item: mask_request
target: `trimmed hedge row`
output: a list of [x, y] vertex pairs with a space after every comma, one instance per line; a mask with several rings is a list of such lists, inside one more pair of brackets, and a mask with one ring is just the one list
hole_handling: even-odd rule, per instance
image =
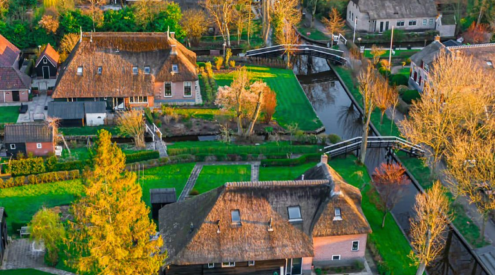
[[6, 180], [0, 179], [0, 189], [26, 185], [39, 184], [54, 182], [59, 181], [78, 179], [81, 175], [79, 170], [72, 170], [70, 171], [63, 171], [43, 173], [34, 175], [13, 177]]
[[321, 154], [306, 154], [297, 158], [291, 159], [265, 159], [261, 160], [261, 165], [264, 166], [294, 166], [303, 164], [307, 162], [314, 161], [320, 161], [321, 157]]
[[39, 157], [35, 158], [28, 158], [10, 161], [10, 165], [8, 169], [9, 169], [11, 174], [14, 175], [22, 175], [37, 174], [46, 172], [45, 162], [43, 158]]
[[228, 146], [223, 147], [197, 147], [175, 148], [168, 148], [168, 154], [172, 156], [174, 155], [189, 154], [197, 155], [200, 154], [227, 154], [235, 154], [239, 155], [246, 154], [253, 154], [253, 152], [259, 152], [259, 154], [269, 154], [267, 155], [284, 153], [291, 152], [295, 154], [304, 154], [317, 152], [321, 147], [317, 145], [302, 145], [292, 146], [288, 145], [278, 146]]
[[157, 159], [160, 157], [158, 151], [142, 151], [144, 152], [140, 152], [126, 155], [126, 163], [131, 163], [149, 160], [152, 159]]

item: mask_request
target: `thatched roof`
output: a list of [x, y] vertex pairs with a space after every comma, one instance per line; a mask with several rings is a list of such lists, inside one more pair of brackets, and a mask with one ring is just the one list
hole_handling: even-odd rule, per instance
[[[54, 98], [88, 97], [114, 97], [153, 96], [155, 82], [177, 82], [198, 80], [195, 67], [196, 57], [195, 53], [187, 49], [175, 39], [168, 37], [166, 33], [84, 33], [81, 41], [76, 46], [61, 69], [60, 76], [53, 95]], [[179, 73], [171, 73], [173, 64], [178, 64]], [[82, 76], [77, 74], [78, 66], [83, 68]], [[143, 69], [150, 66], [150, 73], [146, 74]], [[133, 67], [138, 67], [138, 74], [133, 74]], [[98, 73], [98, 67], [101, 67], [101, 73]]]
[[[167, 264], [182, 265], [232, 261], [236, 262], [305, 257], [313, 257], [313, 237], [370, 233], [371, 230], [360, 208], [360, 199], [359, 190], [347, 185], [342, 188], [344, 194], [340, 196], [332, 196], [333, 187], [328, 179], [314, 180], [227, 183], [223, 186], [185, 201], [167, 205], [159, 211], [159, 228], [164, 240], [163, 250], [167, 250], [168, 254]], [[288, 219], [288, 210], [289, 206], [300, 206], [302, 221], [292, 224]], [[241, 222], [240, 226], [232, 224], [231, 210], [239, 210]], [[343, 220], [333, 221], [336, 206], [341, 208]]]
[[370, 20], [391, 19], [410, 19], [428, 17], [433, 17], [437, 16], [437, 9], [434, 0], [416, 0], [412, 1], [408, 0], [352, 0], [359, 8], [362, 13], [369, 13]]

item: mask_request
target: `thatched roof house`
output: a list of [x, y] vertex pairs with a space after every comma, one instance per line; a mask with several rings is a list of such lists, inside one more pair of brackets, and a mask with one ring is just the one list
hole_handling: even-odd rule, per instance
[[[351, 240], [358, 238], [365, 243], [367, 234], [372, 231], [361, 209], [361, 196], [358, 189], [346, 183], [342, 179], [330, 166], [323, 162], [306, 173], [305, 180], [285, 181], [227, 183], [223, 186], [185, 201], [167, 205], [159, 211], [159, 228], [164, 241], [164, 248], [168, 252], [167, 265], [176, 266], [202, 266], [210, 268], [228, 263], [248, 263], [290, 259], [301, 259], [302, 270], [308, 269], [308, 262], [317, 260], [324, 261], [333, 255], [320, 254], [321, 247], [335, 246], [334, 237], [345, 240], [348, 236], [352, 236], [345, 250], [351, 252]], [[345, 257], [345, 253], [339, 253], [339, 259], [354, 259], [362, 257], [359, 253]], [[177, 274], [172, 267], [167, 274]]]
[[[173, 34], [161, 33], [83, 33], [79, 42], [69, 56], [60, 71], [53, 98], [80, 99], [84, 98], [113, 99], [127, 99], [125, 106], [134, 103], [141, 103], [145, 106], [153, 106], [153, 103], [170, 97], [176, 100], [186, 97], [193, 97], [194, 91], [186, 94], [173, 88], [182, 88], [185, 82], [194, 82], [198, 80], [196, 69], [196, 57], [195, 53], [187, 49], [173, 37]], [[123, 102], [108, 100], [113, 106]], [[166, 83], [171, 88], [170, 95], [165, 89]]]

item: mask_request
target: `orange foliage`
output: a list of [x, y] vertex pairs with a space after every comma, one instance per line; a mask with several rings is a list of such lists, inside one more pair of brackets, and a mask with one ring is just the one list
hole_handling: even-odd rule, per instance
[[465, 42], [469, 43], [474, 44], [488, 43], [490, 40], [492, 36], [488, 24], [478, 24], [477, 26], [475, 22], [473, 22], [471, 26], [468, 29], [463, 35]]
[[264, 119], [264, 123], [269, 123], [274, 115], [277, 104], [276, 94], [273, 90], [269, 89], [264, 95], [264, 103], [263, 107]]

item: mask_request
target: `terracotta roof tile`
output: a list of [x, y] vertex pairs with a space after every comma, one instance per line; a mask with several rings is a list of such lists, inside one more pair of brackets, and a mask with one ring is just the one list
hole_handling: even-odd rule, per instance
[[0, 67], [0, 90], [13, 90], [26, 89], [30, 89], [31, 85], [31, 81], [30, 77], [19, 71], [19, 70], [12, 67]]
[[20, 52], [20, 50], [10, 42], [3, 36], [0, 33], [0, 67], [12, 67], [19, 56]]
[[41, 53], [36, 62], [36, 67], [40, 63], [43, 57], [45, 57], [51, 62], [53, 66], [57, 67], [59, 60], [59, 53], [49, 44], [47, 44], [47, 45], [43, 52]]

